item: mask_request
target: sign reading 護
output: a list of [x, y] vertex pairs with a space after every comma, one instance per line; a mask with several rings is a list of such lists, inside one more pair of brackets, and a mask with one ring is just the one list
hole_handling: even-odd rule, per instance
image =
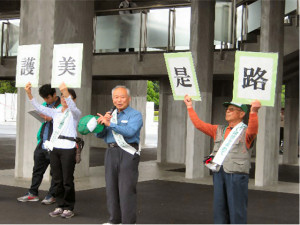
[[250, 52], [237, 51], [235, 55], [234, 87], [233, 90], [233, 101], [239, 103], [245, 104], [249, 104], [256, 99], [260, 101], [262, 105], [267, 106], [274, 106], [275, 93], [277, 72], [278, 58], [278, 53], [272, 53]]
[[68, 87], [75, 88], [80, 88], [81, 86], [82, 59], [83, 49], [83, 43], [77, 43], [75, 44], [60, 44], [54, 45], [53, 54], [52, 72], [51, 87], [58, 87], [63, 81]]
[[185, 95], [188, 94], [193, 100], [197, 101], [201, 101], [200, 91], [199, 88], [195, 71], [191, 52], [187, 52], [183, 53], [164, 53], [165, 62], [166, 64], [169, 78], [174, 100], [183, 100]]
[[38, 87], [39, 78], [40, 60], [40, 53], [41, 47], [40, 43], [35, 45], [22, 45], [18, 46], [17, 66], [16, 69], [16, 87], [25, 87], [25, 85], [29, 82], [31, 83], [32, 87]]

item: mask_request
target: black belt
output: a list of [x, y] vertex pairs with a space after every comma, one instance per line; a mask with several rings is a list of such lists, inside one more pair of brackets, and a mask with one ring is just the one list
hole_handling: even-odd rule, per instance
[[[108, 146], [109, 148], [120, 147], [117, 143], [108, 143]], [[128, 143], [129, 145], [133, 147], [137, 150], [138, 150], [139, 145], [136, 143]]]
[[75, 141], [76, 143], [76, 139], [73, 137], [69, 137], [61, 135], [59, 135], [58, 139], [65, 139], [71, 141]]

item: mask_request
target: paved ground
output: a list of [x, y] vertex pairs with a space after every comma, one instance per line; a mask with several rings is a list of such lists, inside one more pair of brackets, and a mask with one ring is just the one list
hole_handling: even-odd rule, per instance
[[[139, 182], [137, 188], [138, 194], [137, 217], [137, 223], [144, 224], [206, 224], [213, 223], [212, 200], [213, 202], [213, 189], [211, 185], [206, 185], [167, 181], [153, 180], [151, 181]], [[106, 207], [106, 203], [105, 188], [101, 188], [76, 192], [76, 201], [75, 210], [76, 216], [70, 219], [54, 218], [49, 217], [48, 213], [56, 206], [52, 205], [45, 206], [37, 202], [23, 203], [15, 201], [20, 193], [24, 193], [27, 189], [0, 185], [0, 205], [1, 209], [0, 218], [1, 223], [10, 224], [88, 224], [99, 224], [107, 222], [108, 214]], [[248, 223], [253, 224], [299, 224], [299, 196], [295, 194], [288, 194], [272, 192], [249, 190], [248, 217]], [[46, 194], [43, 191], [41, 195]]]
[[[212, 192], [211, 178], [208, 178], [207, 186], [201, 181], [184, 179], [184, 168], [180, 165], [168, 169], [155, 163], [156, 155], [156, 149], [152, 147], [144, 149], [141, 159], [140, 170], [140, 177], [142, 178], [138, 184], [138, 208], [137, 206], [138, 223], [145, 224], [204, 224], [213, 223], [212, 201], [213, 197]], [[29, 181], [24, 181], [24, 185], [17, 187], [11, 184], [5, 183], [0, 184], [0, 205], [1, 209], [0, 218], [0, 224], [98, 224], [107, 222], [108, 214], [106, 208], [105, 183], [103, 179], [103, 162], [104, 149], [96, 148], [92, 148], [90, 164], [92, 171], [98, 171], [93, 175], [94, 179], [77, 180], [76, 182], [87, 183], [93, 186], [93, 183], [102, 179], [94, 188], [81, 189], [77, 188], [76, 195], [76, 203], [75, 210], [76, 216], [71, 219], [51, 218], [47, 215], [55, 207], [54, 205], [46, 206], [40, 204], [40, 202], [26, 203], [20, 203], [15, 199], [27, 191]], [[290, 187], [299, 189], [299, 185], [292, 183], [281, 182], [281, 188], [277, 190], [277, 186], [268, 188], [275, 191], [253, 190], [253, 178], [249, 185], [248, 223], [257, 224], [299, 224], [299, 191], [293, 191], [289, 194], [284, 192]], [[0, 157], [0, 179], [5, 181], [14, 179], [13, 174], [15, 151], [15, 132], [13, 126], [9, 125], [4, 126], [0, 124], [0, 148], [2, 157]], [[295, 167], [284, 167], [284, 175], [281, 175], [286, 179], [289, 172], [293, 174], [289, 182], [295, 182]], [[148, 142], [148, 146], [155, 146], [155, 134], [152, 134], [152, 141]], [[46, 195], [45, 188], [39, 192], [41, 199]], [[18, 186], [20, 181], [17, 181]]]

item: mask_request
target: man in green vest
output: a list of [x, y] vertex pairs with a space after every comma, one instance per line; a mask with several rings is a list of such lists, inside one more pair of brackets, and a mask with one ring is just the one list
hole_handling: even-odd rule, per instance
[[[32, 202], [39, 201], [38, 192], [39, 187], [43, 179], [43, 176], [50, 163], [50, 159], [49, 154], [47, 150], [44, 146], [44, 142], [50, 139], [53, 129], [53, 125], [52, 118], [44, 115], [40, 114], [44, 121], [41, 126], [37, 134], [37, 144], [36, 148], [34, 152], [34, 165], [33, 169], [31, 186], [27, 193], [24, 196], [17, 198], [18, 201], [23, 202]], [[61, 107], [60, 98], [56, 95], [56, 91], [53, 87], [52, 89], [50, 84], [45, 84], [39, 88], [39, 95], [46, 101], [41, 105], [51, 108], [57, 108]], [[55, 202], [55, 188], [54, 183], [51, 179], [51, 185], [47, 195], [41, 203], [46, 205], [51, 204]]]
[[204, 122], [199, 118], [193, 108], [192, 100], [190, 96], [186, 95], [184, 99], [190, 118], [196, 128], [214, 139], [214, 145], [212, 153], [205, 160], [205, 165], [213, 172], [214, 196], [214, 224], [243, 224], [247, 223], [248, 184], [249, 176], [249, 172], [251, 165], [251, 153], [253, 142], [257, 135], [258, 131], [258, 111], [261, 106], [260, 101], [256, 100], [251, 103], [250, 111], [249, 115], [248, 126], [242, 122], [249, 109], [246, 105], [233, 102], [227, 102], [223, 103], [225, 110], [225, 119], [228, 125], [215, 125]]

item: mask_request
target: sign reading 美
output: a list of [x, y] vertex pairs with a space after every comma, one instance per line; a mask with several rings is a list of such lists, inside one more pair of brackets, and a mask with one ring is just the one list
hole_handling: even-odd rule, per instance
[[54, 45], [53, 54], [52, 72], [51, 87], [58, 87], [63, 81], [68, 87], [77, 88], [81, 87], [82, 60], [83, 50], [83, 43], [79, 43], [75, 44], [60, 44]]

